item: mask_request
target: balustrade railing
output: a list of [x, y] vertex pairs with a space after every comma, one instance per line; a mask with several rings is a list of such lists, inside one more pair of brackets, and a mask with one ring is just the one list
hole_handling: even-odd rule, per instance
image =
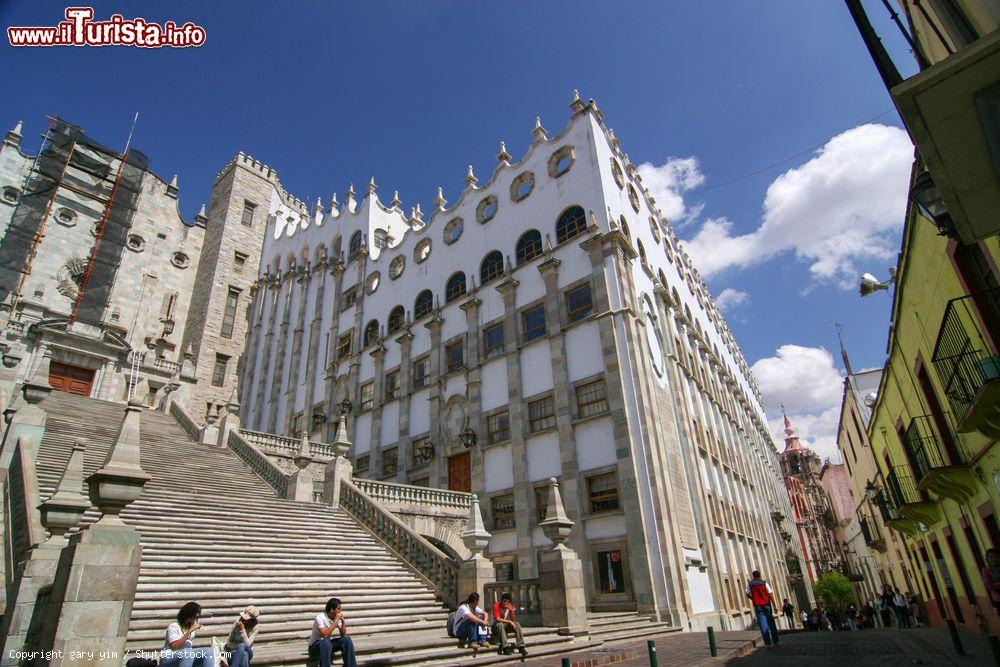
[[350, 480], [342, 480], [340, 505], [356, 519], [434, 589], [438, 597], [447, 605], [457, 604], [457, 589], [458, 565], [446, 556], [423, 537], [411, 529]]
[[248, 467], [266, 482], [283, 498], [287, 496], [289, 477], [282, 469], [263, 452], [251, 443], [235, 430], [231, 430], [229, 435], [228, 446]]
[[18, 438], [9, 466], [5, 483], [3, 484], [4, 540], [6, 583], [10, 583], [20, 570], [20, 566], [27, 558], [30, 550], [44, 538], [38, 507], [41, 503], [34, 460], [34, 453], [22, 438]]
[[468, 493], [399, 483], [355, 478], [353, 483], [374, 500], [384, 504], [393, 505], [414, 505], [427, 508], [443, 508], [468, 512], [471, 505], [472, 494]]
[[189, 437], [196, 441], [200, 440], [201, 434], [201, 430], [194, 421], [181, 406], [178, 402], [175, 401], [170, 404], [169, 412]]
[[517, 620], [524, 626], [540, 626], [542, 622], [541, 616], [540, 589], [539, 579], [524, 579], [515, 581], [487, 583], [484, 588], [484, 609], [492, 609], [493, 604], [497, 602], [504, 593], [509, 593], [516, 608]]
[[[300, 439], [263, 432], [240, 429], [240, 434], [249, 442], [261, 450], [275, 453], [293, 455], [299, 451], [301, 443]], [[310, 441], [310, 453], [314, 456], [328, 458], [334, 458], [334, 447], [330, 444]]]
[[904, 505], [908, 504], [921, 502], [923, 498], [914, 481], [912, 473], [908, 466], [894, 466], [886, 478], [886, 485], [893, 502], [897, 511]]
[[157, 370], [161, 370], [172, 375], [180, 371], [181, 367], [180, 363], [169, 360], [165, 358], [138, 353], [133, 351], [128, 355], [128, 363], [133, 363], [138, 356], [140, 366], [147, 368], [152, 368]]

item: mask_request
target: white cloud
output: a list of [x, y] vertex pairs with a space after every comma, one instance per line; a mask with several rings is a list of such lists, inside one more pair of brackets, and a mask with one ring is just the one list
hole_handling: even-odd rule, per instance
[[697, 158], [693, 157], [682, 158], [668, 157], [662, 165], [656, 166], [649, 162], [642, 163], [637, 168], [643, 182], [668, 220], [676, 225], [698, 215], [702, 209], [701, 205], [689, 208], [683, 198], [683, 194], [705, 183], [705, 177], [700, 170]]
[[805, 164], [785, 172], [773, 181], [766, 192], [760, 226], [750, 233], [734, 235], [731, 221], [724, 218], [708, 219], [684, 246], [703, 275], [710, 275], [729, 267], [745, 268], [771, 259], [784, 252], [793, 251], [799, 261], [807, 263], [813, 278], [819, 281], [832, 281], [846, 289], [854, 286], [861, 261], [890, 259], [896, 251], [896, 237], [902, 226], [913, 153], [912, 147], [904, 130], [884, 125], [866, 124], [833, 137]]
[[835, 366], [833, 357], [826, 349], [787, 344], [778, 348], [774, 356], [760, 359], [750, 367], [763, 394], [765, 407], [770, 418], [769, 424], [781, 449], [784, 436], [781, 410], [783, 405], [797, 434], [823, 458], [829, 457], [839, 461], [836, 438], [843, 384], [842, 376]]
[[737, 305], [745, 303], [749, 300], [749, 296], [747, 292], [742, 291], [731, 288], [725, 288], [715, 299], [718, 308], [723, 311], [727, 311]]

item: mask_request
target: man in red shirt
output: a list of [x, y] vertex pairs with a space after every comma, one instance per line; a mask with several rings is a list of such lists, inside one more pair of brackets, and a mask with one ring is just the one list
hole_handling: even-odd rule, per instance
[[500, 654], [509, 655], [514, 651], [508, 644], [508, 633], [514, 632], [517, 643], [517, 648], [524, 659], [527, 655], [521, 627], [516, 618], [516, 607], [513, 603], [509, 593], [504, 593], [499, 601], [493, 605], [494, 633], [498, 637]]
[[752, 602], [756, 618], [766, 646], [778, 645], [779, 641], [778, 629], [773, 616], [773, 592], [769, 584], [761, 578], [761, 573], [755, 570], [752, 574], [752, 580], [747, 583], [746, 595]]

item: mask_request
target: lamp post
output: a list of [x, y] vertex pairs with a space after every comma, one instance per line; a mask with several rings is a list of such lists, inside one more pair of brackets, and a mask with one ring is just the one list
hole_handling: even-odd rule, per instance
[[346, 415], [350, 413], [352, 408], [352, 404], [349, 400], [345, 398], [339, 405], [340, 411], [342, 415]]
[[467, 426], [463, 430], [460, 437], [463, 445], [466, 449], [470, 449], [476, 445], [477, 441], [477, 434], [471, 427]]

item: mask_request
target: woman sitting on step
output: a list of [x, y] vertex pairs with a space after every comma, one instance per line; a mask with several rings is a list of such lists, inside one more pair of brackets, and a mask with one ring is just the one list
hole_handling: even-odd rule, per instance
[[458, 620], [455, 626], [455, 635], [466, 643], [466, 648], [476, 649], [489, 646], [487, 641], [480, 639], [481, 630], [488, 628], [488, 618], [484, 610], [478, 607], [480, 596], [474, 591], [458, 609]]
[[[341, 601], [337, 598], [330, 598], [326, 604], [324, 613], [319, 614], [315, 617], [308, 648], [310, 658], [318, 658], [320, 667], [332, 667], [332, 654], [341, 651], [344, 667], [357, 667], [353, 642], [351, 638], [347, 636], [347, 623], [342, 611]], [[340, 637], [333, 637], [334, 631], [339, 628]]]
[[249, 604], [239, 615], [231, 631], [224, 650], [231, 655], [228, 663], [229, 667], [249, 667], [253, 654], [252, 646], [257, 635], [259, 611], [257, 607]]
[[193, 640], [197, 631], [202, 627], [199, 621], [202, 610], [201, 606], [195, 602], [188, 602], [179, 610], [176, 620], [169, 625], [166, 632], [165, 644], [161, 652], [159, 667], [214, 667], [216, 663], [214, 651], [210, 648], [193, 648]]

